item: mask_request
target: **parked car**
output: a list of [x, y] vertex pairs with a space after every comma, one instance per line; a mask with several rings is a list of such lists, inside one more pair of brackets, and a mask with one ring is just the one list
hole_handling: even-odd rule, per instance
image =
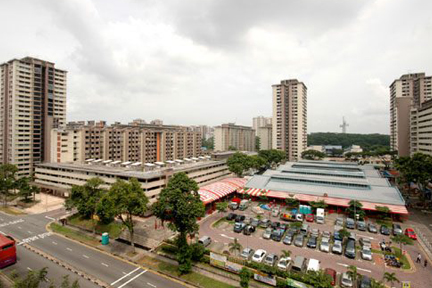
[[312, 229], [311, 232], [311, 236], [313, 236], [318, 237], [319, 235], [319, 229]]
[[372, 284], [371, 285], [371, 280], [368, 276], [364, 275], [362, 275], [360, 280], [359, 287], [360, 288], [371, 288]]
[[314, 215], [312, 214], [308, 214], [305, 216], [305, 220], [308, 222], [314, 222]]
[[279, 222], [273, 222], [272, 221], [271, 226], [273, 229], [279, 228], [281, 223]]
[[281, 241], [284, 233], [282, 229], [277, 229], [273, 230], [271, 237], [272, 240], [279, 242]]
[[285, 223], [281, 223], [279, 227], [279, 228], [283, 230], [284, 232], [288, 229], [289, 225]]
[[400, 225], [398, 224], [393, 224], [392, 231], [393, 229], [393, 234], [394, 236], [398, 235], [402, 235], [403, 233], [403, 231]]
[[390, 235], [390, 229], [385, 225], [381, 225], [380, 228], [380, 233], [383, 235], [388, 235], [386, 236]]
[[269, 227], [268, 229], [267, 227], [263, 234], [263, 238], [266, 239], [270, 239], [271, 237], [271, 236], [273, 229]]
[[279, 216], [280, 212], [280, 210], [279, 206], [275, 206], [272, 210], [272, 216], [275, 217]]
[[236, 222], [238, 223], [235, 223], [233, 230], [233, 231], [237, 233], [241, 233], [246, 226], [246, 224], [241, 222]]
[[334, 286], [335, 286], [336, 282], [336, 279], [337, 273], [334, 269], [328, 268], [327, 267], [324, 271], [324, 273], [330, 276], [332, 280], [331, 285]]
[[283, 243], [287, 245], [291, 245], [294, 237], [294, 236], [293, 232], [292, 234], [288, 233], [291, 231], [288, 231], [287, 235], [284, 237], [283, 242]]
[[312, 236], [308, 239], [307, 246], [308, 247], [314, 249], [317, 247], [317, 238], [316, 236]]
[[289, 257], [282, 257], [281, 259], [280, 257], [279, 263], [278, 261], [277, 267], [279, 270], [286, 271], [288, 268], [291, 262], [291, 258]]
[[304, 234], [300, 234], [296, 236], [294, 241], [294, 245], [298, 247], [302, 247], [304, 246], [304, 242], [305, 236]]
[[405, 235], [414, 240], [417, 240], [417, 236], [413, 229], [411, 228], [407, 228], [405, 231]]
[[349, 229], [355, 229], [355, 223], [354, 219], [350, 218], [347, 218], [346, 223], [346, 228]]
[[340, 231], [336, 231], [335, 230], [334, 235], [333, 237], [335, 241], [343, 241], [343, 238], [339, 232]]
[[349, 237], [348, 235], [348, 239], [356, 240], [356, 234], [354, 232], [350, 232]]
[[211, 240], [212, 241], [210, 237], [208, 236], [204, 236], [200, 238], [198, 242], [200, 244], [204, 246], [205, 247], [206, 247], [211, 244]]
[[342, 287], [346, 287], [348, 288], [353, 287], [353, 282], [351, 276], [346, 272], [344, 272], [341, 277], [341, 285]]
[[307, 235], [309, 231], [309, 225], [305, 223], [306, 224], [302, 224], [302, 226], [300, 230], [300, 234]]
[[303, 214], [299, 213], [297, 213], [296, 216], [296, 220], [300, 222], [301, 222], [305, 219], [303, 219]]
[[323, 231], [322, 233], [322, 237], [325, 238], [329, 238], [330, 240], [331, 236], [331, 232], [327, 231]]
[[337, 219], [335, 221], [335, 226], [339, 226], [343, 227], [344, 225], [344, 218], [342, 217], [337, 217]]
[[262, 219], [264, 220], [261, 220], [260, 225], [260, 227], [265, 228], [267, 228], [270, 224], [271, 223], [270, 220], [266, 219]]
[[371, 249], [372, 246], [370, 238], [362, 237], [359, 241], [361, 245], [363, 248], [367, 248]]
[[247, 248], [243, 249], [240, 255], [240, 257], [246, 260], [249, 260], [252, 256], [254, 254], [254, 250], [250, 248]]
[[255, 227], [251, 225], [248, 225], [244, 228], [243, 233], [245, 235], [250, 235], [256, 231], [256, 228]]
[[226, 217], [226, 220], [232, 221], [233, 220], [237, 217], [237, 214], [233, 213], [229, 213]]
[[334, 254], [338, 254], [341, 255], [342, 253], [342, 242], [338, 240], [335, 240], [334, 245], [333, 243], [332, 251]]
[[361, 255], [362, 259], [371, 261], [372, 259], [372, 253], [370, 248], [364, 247], [363, 248], [361, 251]]
[[237, 215], [235, 219], [235, 222], [243, 222], [245, 220], [245, 216], [243, 215]]
[[360, 231], [366, 231], [367, 227], [366, 222], [364, 221], [357, 221], [357, 229]]
[[308, 271], [313, 271], [317, 272], [320, 271], [320, 261], [316, 259], [309, 259], [307, 270]]
[[267, 253], [266, 251], [262, 249], [257, 249], [259, 250], [256, 250], [252, 258], [253, 263], [254, 262], [261, 263], [265, 257]]
[[377, 233], [377, 228], [375, 224], [369, 223], [368, 226], [368, 231], [371, 233]]
[[260, 220], [256, 218], [252, 218], [250, 222], [250, 225], [256, 228], [257, 227], [260, 225]]
[[278, 256], [274, 254], [269, 254], [265, 257], [264, 264], [271, 266], [274, 266], [278, 259]]
[[292, 271], [297, 272], [303, 272], [305, 270], [306, 262], [306, 258], [302, 256], [296, 256], [292, 265]]
[[329, 252], [330, 248], [330, 240], [329, 238], [325, 238], [323, 237], [320, 244], [320, 251], [325, 252]]
[[349, 239], [346, 244], [345, 251], [344, 255], [348, 258], [354, 259], [356, 255], [356, 253], [355, 240]]

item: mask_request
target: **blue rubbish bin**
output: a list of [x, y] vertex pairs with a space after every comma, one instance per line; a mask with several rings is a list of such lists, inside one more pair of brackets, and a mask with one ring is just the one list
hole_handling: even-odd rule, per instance
[[106, 232], [102, 234], [102, 239], [101, 241], [102, 245], [108, 245], [109, 243], [109, 234]]

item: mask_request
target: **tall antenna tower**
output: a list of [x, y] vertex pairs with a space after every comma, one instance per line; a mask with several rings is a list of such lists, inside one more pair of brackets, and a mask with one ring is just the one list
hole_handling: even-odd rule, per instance
[[341, 125], [340, 124], [340, 128], [342, 128], [342, 133], [345, 134], [346, 134], [346, 130], [349, 125], [346, 121], [344, 115], [343, 117], [343, 121]]

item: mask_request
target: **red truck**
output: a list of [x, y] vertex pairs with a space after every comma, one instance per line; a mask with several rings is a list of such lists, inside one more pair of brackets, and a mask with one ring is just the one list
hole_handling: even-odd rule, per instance
[[16, 241], [10, 236], [0, 234], [0, 268], [4, 268], [5, 267], [13, 264], [16, 263], [17, 259], [16, 252]]

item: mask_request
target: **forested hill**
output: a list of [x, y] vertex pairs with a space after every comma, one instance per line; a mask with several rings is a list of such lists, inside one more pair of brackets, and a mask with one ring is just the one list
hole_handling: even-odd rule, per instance
[[363, 149], [368, 150], [376, 148], [378, 146], [384, 146], [388, 147], [390, 144], [390, 136], [381, 134], [353, 134], [333, 133], [329, 132], [325, 133], [321, 132], [314, 133], [308, 134], [308, 146], [313, 145], [341, 145], [346, 148], [352, 145], [360, 145]]

